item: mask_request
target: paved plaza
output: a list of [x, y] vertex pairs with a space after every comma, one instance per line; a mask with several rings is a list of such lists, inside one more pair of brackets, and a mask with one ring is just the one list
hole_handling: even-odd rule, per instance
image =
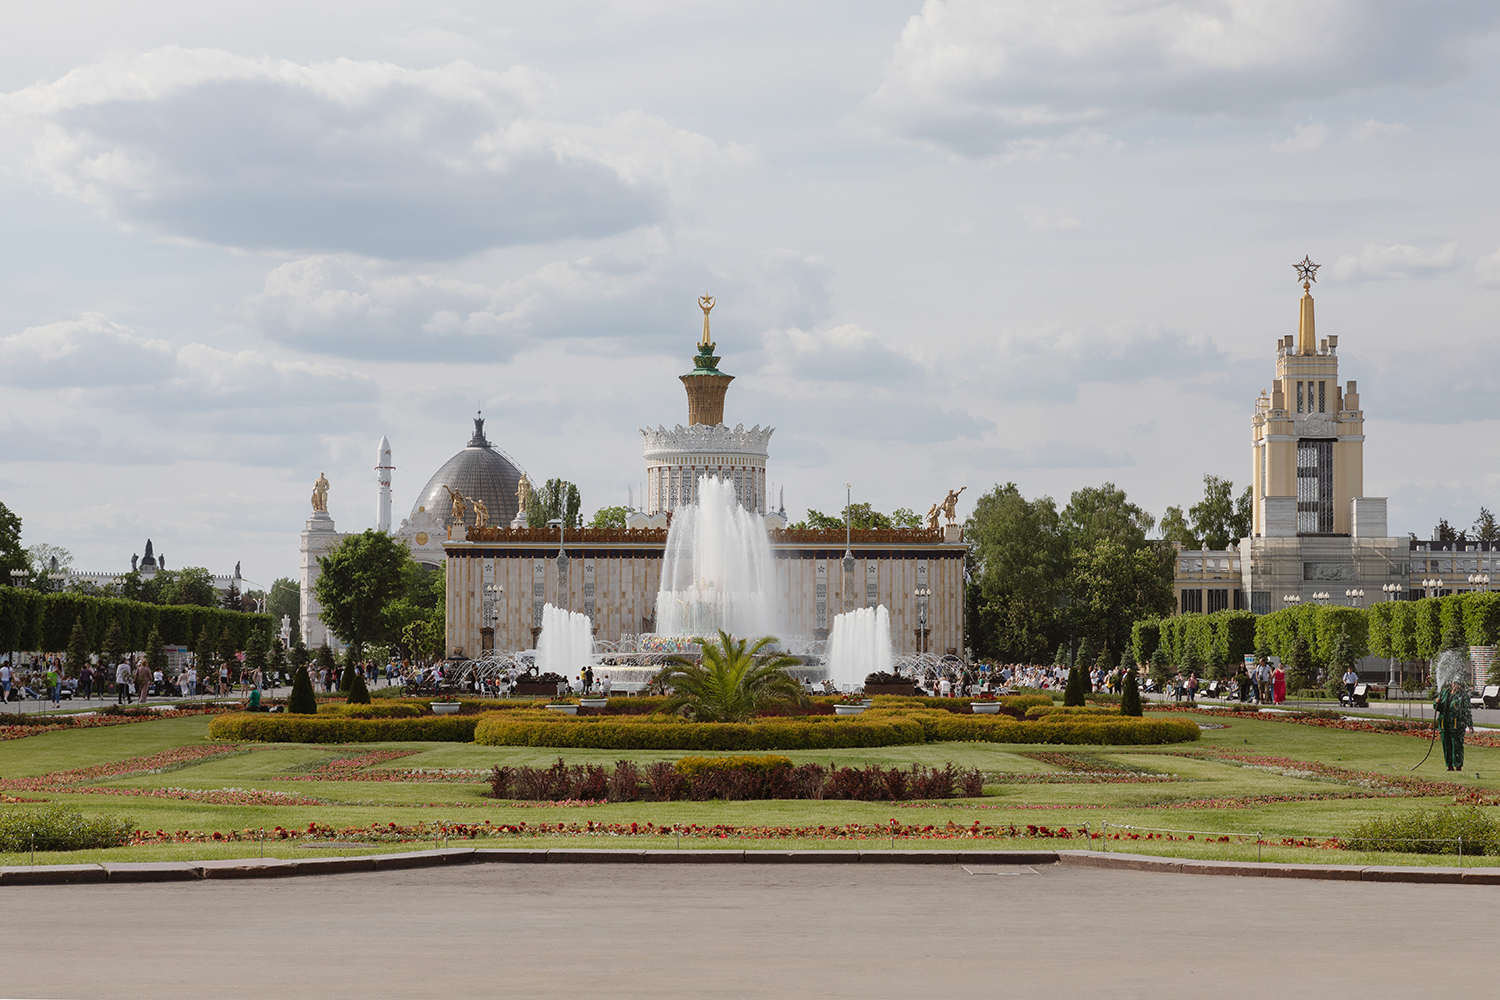
[[6, 997], [498, 997], [721, 998], [771, 997], [930, 998], [1022, 996], [1193, 997], [1406, 997], [1486, 989], [1493, 982], [1491, 930], [1500, 918], [1500, 893], [1486, 886], [1351, 883], [1180, 875], [1041, 865], [1034, 868], [934, 866], [668, 866], [623, 864], [562, 866], [492, 865], [262, 881], [1, 888], [9, 962], [1, 991]]

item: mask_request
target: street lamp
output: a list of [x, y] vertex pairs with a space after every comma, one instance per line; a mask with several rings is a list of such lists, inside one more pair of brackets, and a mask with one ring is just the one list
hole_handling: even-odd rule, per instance
[[[1398, 595], [1404, 591], [1404, 585], [1397, 583], [1391, 582], [1382, 585], [1382, 590], [1386, 596], [1387, 601], [1399, 600]], [[1394, 644], [1392, 641], [1390, 661], [1388, 669], [1388, 676], [1387, 689], [1388, 695], [1395, 682], [1395, 667]]]
[[924, 654], [927, 650], [927, 602], [931, 595], [931, 589], [925, 585], [918, 585], [914, 592], [918, 605], [919, 626], [918, 633], [918, 652]]
[[554, 518], [547, 521], [548, 526], [556, 526], [559, 531], [559, 550], [556, 560], [559, 589], [559, 598], [564, 608], [570, 608], [569, 596], [566, 592], [564, 583], [567, 573], [569, 560], [565, 551], [565, 521], [561, 518]]
[[1363, 589], [1355, 588], [1344, 591], [1346, 598], [1350, 600], [1350, 606], [1357, 607], [1361, 606], [1366, 593]]
[[[1423, 579], [1421, 583], [1424, 590], [1439, 591], [1443, 583], [1442, 579], [1439, 577], [1430, 579]], [[1441, 596], [1440, 593], [1432, 593], [1427, 596]]]
[[1312, 594], [1312, 599], [1322, 604], [1326, 604], [1329, 600], [1331, 596], [1327, 591], [1319, 591]]
[[[846, 483], [846, 550], [843, 560], [843, 567], [846, 575], [852, 574], [854, 570], [854, 558], [852, 554], [852, 484]], [[846, 596], [846, 605], [850, 602]]]
[[[20, 588], [28, 575], [28, 570], [19, 568], [10, 570], [11, 583], [13, 587]], [[12, 650], [10, 654], [9, 662], [13, 672], [12, 676], [14, 677], [14, 670], [17, 657], [16, 651]]]
[[1489, 574], [1472, 574], [1468, 576], [1468, 581], [1471, 585], [1478, 586], [1482, 586], [1487, 593], [1488, 587], [1490, 582], [1490, 578]]
[[490, 614], [491, 626], [498, 632], [500, 620], [502, 616], [500, 600], [503, 596], [504, 590], [502, 585], [494, 583], [484, 585], [484, 592], [487, 600], [490, 605]]
[[1283, 597], [1284, 604], [1291, 606], [1298, 605], [1302, 600], [1301, 595], [1289, 594]]

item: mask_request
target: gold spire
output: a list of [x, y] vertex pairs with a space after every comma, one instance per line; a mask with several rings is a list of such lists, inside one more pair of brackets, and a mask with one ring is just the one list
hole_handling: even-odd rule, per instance
[[1316, 271], [1321, 265], [1311, 262], [1310, 257], [1305, 256], [1303, 261], [1294, 265], [1305, 290], [1300, 305], [1299, 327], [1297, 345], [1297, 354], [1315, 354], [1317, 350], [1314, 315], [1314, 301], [1310, 294], [1310, 283], [1316, 281]]
[[703, 312], [703, 331], [699, 346], [707, 346], [712, 350], [713, 344], [710, 337], [709, 314], [716, 303], [712, 296], [700, 296], [699, 305]]

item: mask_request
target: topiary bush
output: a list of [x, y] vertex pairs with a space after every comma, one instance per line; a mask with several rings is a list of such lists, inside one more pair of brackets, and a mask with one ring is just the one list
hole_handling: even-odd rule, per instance
[[1124, 686], [1120, 704], [1120, 712], [1121, 716], [1140, 718], [1143, 714], [1137, 675], [1135, 669], [1131, 669], [1125, 675]]
[[362, 673], [358, 670], [351, 667], [352, 673], [348, 674], [349, 680], [347, 703], [351, 705], [368, 705], [372, 700]]
[[303, 663], [296, 667], [293, 684], [287, 707], [288, 712], [294, 714], [315, 715], [319, 712], [315, 692], [308, 673], [307, 664]]
[[67, 851], [115, 847], [127, 842], [134, 827], [134, 820], [111, 816], [85, 817], [78, 809], [58, 804], [54, 804], [38, 810], [23, 810], [12, 807], [0, 815], [0, 852], [12, 853], [32, 850]]

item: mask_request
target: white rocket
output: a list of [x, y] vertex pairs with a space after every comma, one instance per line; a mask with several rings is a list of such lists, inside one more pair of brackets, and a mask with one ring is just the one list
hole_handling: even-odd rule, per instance
[[383, 435], [379, 443], [376, 469], [379, 492], [377, 514], [377, 531], [389, 532], [391, 528], [392, 507], [391, 492], [393, 464], [391, 446], [387, 437]]

